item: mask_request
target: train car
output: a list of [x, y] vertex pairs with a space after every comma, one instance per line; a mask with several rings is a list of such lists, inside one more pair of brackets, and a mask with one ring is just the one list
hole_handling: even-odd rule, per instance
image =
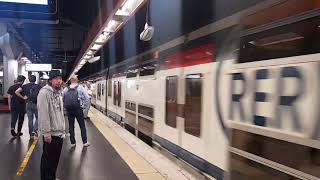
[[[185, 35], [181, 39], [188, 38], [187, 42], [174, 40], [141, 55], [139, 59], [125, 61], [111, 67], [106, 80], [95, 82], [98, 89], [96, 104], [106, 111], [110, 117], [130, 131], [150, 144], [161, 147], [201, 171], [217, 179], [229, 178], [236, 179], [320, 179], [319, 111], [320, 83], [318, 79], [320, 71], [320, 50], [317, 44], [320, 39], [320, 4], [314, 0], [287, 0], [285, 1], [265, 1]], [[98, 94], [104, 90], [102, 99], [98, 100]]]

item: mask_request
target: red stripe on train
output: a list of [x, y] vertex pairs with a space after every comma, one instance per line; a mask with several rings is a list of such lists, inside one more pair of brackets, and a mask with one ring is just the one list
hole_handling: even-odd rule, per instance
[[210, 63], [213, 61], [213, 57], [215, 53], [214, 45], [212, 44], [207, 44], [198, 47], [179, 52], [174, 54], [167, 57], [164, 65], [166, 69], [169, 69], [181, 67], [185, 67], [202, 64]]

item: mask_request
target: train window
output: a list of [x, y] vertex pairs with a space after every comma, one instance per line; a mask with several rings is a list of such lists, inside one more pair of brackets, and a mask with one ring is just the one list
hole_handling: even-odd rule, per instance
[[125, 108], [135, 112], [136, 110], [136, 104], [132, 102], [128, 101], [126, 101], [125, 104]]
[[117, 100], [117, 106], [121, 107], [121, 83], [122, 82], [118, 81], [118, 87]]
[[176, 119], [178, 106], [177, 105], [177, 91], [178, 77], [176, 76], [171, 76], [166, 78], [166, 118], [165, 123], [169, 126], [176, 128]]
[[318, 17], [308, 19], [270, 29], [257, 33], [249, 34], [250, 31], [248, 29], [248, 35], [241, 37], [240, 44], [239, 63], [258, 61], [279, 58], [311, 54], [318, 53], [320, 52], [320, 46], [317, 44], [320, 40], [320, 30], [319, 26], [320, 18]]
[[100, 100], [101, 100], [101, 89], [100, 88], [101, 84], [98, 84], [97, 93], [97, 99]]
[[136, 67], [131, 67], [130, 69], [129, 67], [126, 73], [126, 77], [129, 78], [136, 77], [138, 73], [139, 69]]
[[233, 153], [231, 153], [231, 157], [229, 158], [231, 159], [230, 166], [231, 164], [230, 171], [230, 179], [276, 179], [280, 180], [281, 179], [292, 180], [296, 180], [300, 179], [289, 175], [277, 170], [261, 164], [254, 161], [238, 155]]
[[153, 128], [154, 124], [152, 120], [151, 122], [150, 120], [140, 116], [138, 116], [138, 130], [144, 134], [150, 137], [152, 136], [153, 132]]
[[108, 96], [111, 97], [112, 95], [112, 81], [110, 80], [108, 80], [108, 85], [107, 83], [108, 89]]
[[104, 89], [104, 84], [102, 84], [101, 93], [102, 96], [104, 96], [104, 91], [105, 87]]
[[[268, 137], [236, 129], [233, 129], [232, 133], [232, 137], [231, 146], [238, 149], [255, 155], [283, 165], [317, 177], [320, 177], [320, 171], [318, 171], [320, 167], [320, 150], [310, 147], [289, 142]], [[300, 156], [295, 157], [298, 153]], [[233, 167], [236, 169], [238, 167]]]
[[139, 113], [152, 118], [154, 117], [154, 112], [153, 108], [141, 105], [138, 105], [138, 111]]
[[186, 100], [184, 109], [185, 113], [185, 132], [192, 135], [199, 137], [201, 132], [201, 119], [202, 99], [202, 75], [200, 74], [192, 74], [186, 76], [186, 96], [185, 98]]
[[117, 88], [117, 84], [115, 80], [113, 83], [113, 93], [114, 91], [113, 98], [113, 104], [116, 105], [117, 95], [117, 91], [118, 93]]
[[136, 114], [132, 112], [126, 111], [125, 112], [125, 118], [126, 124], [127, 124], [133, 128], [136, 128]]
[[142, 76], [154, 75], [156, 66], [156, 63], [154, 62], [152, 62], [141, 66], [139, 71], [139, 75]]

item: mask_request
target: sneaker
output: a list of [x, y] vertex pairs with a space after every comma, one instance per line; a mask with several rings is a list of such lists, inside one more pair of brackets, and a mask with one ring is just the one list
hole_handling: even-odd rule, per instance
[[82, 145], [85, 147], [91, 146], [90, 145], [90, 143], [88, 142]]
[[17, 134], [14, 129], [11, 129], [11, 135], [15, 137], [16, 135], [17, 137]]
[[18, 136], [22, 136], [24, 134], [22, 132], [18, 132], [17, 135]]
[[71, 144], [71, 148], [77, 147], [76, 146], [76, 144]]

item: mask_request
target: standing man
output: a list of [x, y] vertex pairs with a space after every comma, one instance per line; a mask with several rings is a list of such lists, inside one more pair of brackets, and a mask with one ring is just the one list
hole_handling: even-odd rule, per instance
[[[17, 78], [16, 83], [10, 87], [9, 88], [7, 92], [9, 95], [9, 100], [8, 98], [9, 105], [11, 112], [11, 135], [15, 137], [16, 136], [20, 136], [24, 134], [21, 132], [23, 124], [25, 112], [25, 101], [24, 97], [18, 97], [15, 93], [16, 90], [21, 87], [24, 82], [26, 78], [22, 75], [19, 75]], [[17, 120], [18, 120], [18, 127], [17, 132], [16, 134], [15, 128]]]
[[63, 110], [63, 104], [61, 88], [62, 84], [62, 76], [59, 70], [52, 70], [49, 75], [48, 84], [41, 89], [38, 96], [37, 101], [38, 114], [39, 122], [39, 128], [40, 132], [43, 137], [43, 151], [41, 159], [41, 180], [56, 180], [56, 172], [59, 161], [60, 156], [63, 143], [63, 139], [65, 136], [65, 122]]
[[76, 145], [75, 135], [74, 130], [75, 118], [76, 118], [80, 127], [81, 131], [81, 135], [84, 147], [85, 146], [86, 147], [90, 145], [87, 140], [86, 126], [85, 125], [83, 110], [89, 106], [89, 102], [90, 100], [89, 96], [85, 90], [84, 87], [78, 84], [78, 80], [77, 76], [72, 76], [70, 82], [71, 80], [71, 85], [67, 87], [63, 90], [64, 104], [65, 109], [66, 107], [69, 124], [69, 129], [71, 145], [73, 147], [77, 146]]
[[[25, 99], [27, 100], [26, 109], [27, 114], [28, 118], [29, 134], [31, 139], [37, 136], [38, 128], [38, 118], [37, 101], [37, 97], [41, 88], [41, 86], [37, 84], [35, 84], [36, 80], [36, 76], [32, 75], [30, 75], [28, 79], [29, 79], [30, 83], [24, 85], [20, 88], [18, 88], [15, 92], [15, 94], [21, 98]], [[21, 94], [23, 91], [24, 96]], [[34, 115], [35, 117], [35, 124], [34, 121]]]
[[84, 82], [83, 86], [87, 93], [89, 97], [89, 101], [87, 106], [86, 107], [83, 111], [84, 115], [84, 117], [86, 120], [90, 120], [89, 116], [88, 118], [88, 113], [91, 105], [91, 101], [92, 91], [91, 92], [89, 84], [85, 83]]

